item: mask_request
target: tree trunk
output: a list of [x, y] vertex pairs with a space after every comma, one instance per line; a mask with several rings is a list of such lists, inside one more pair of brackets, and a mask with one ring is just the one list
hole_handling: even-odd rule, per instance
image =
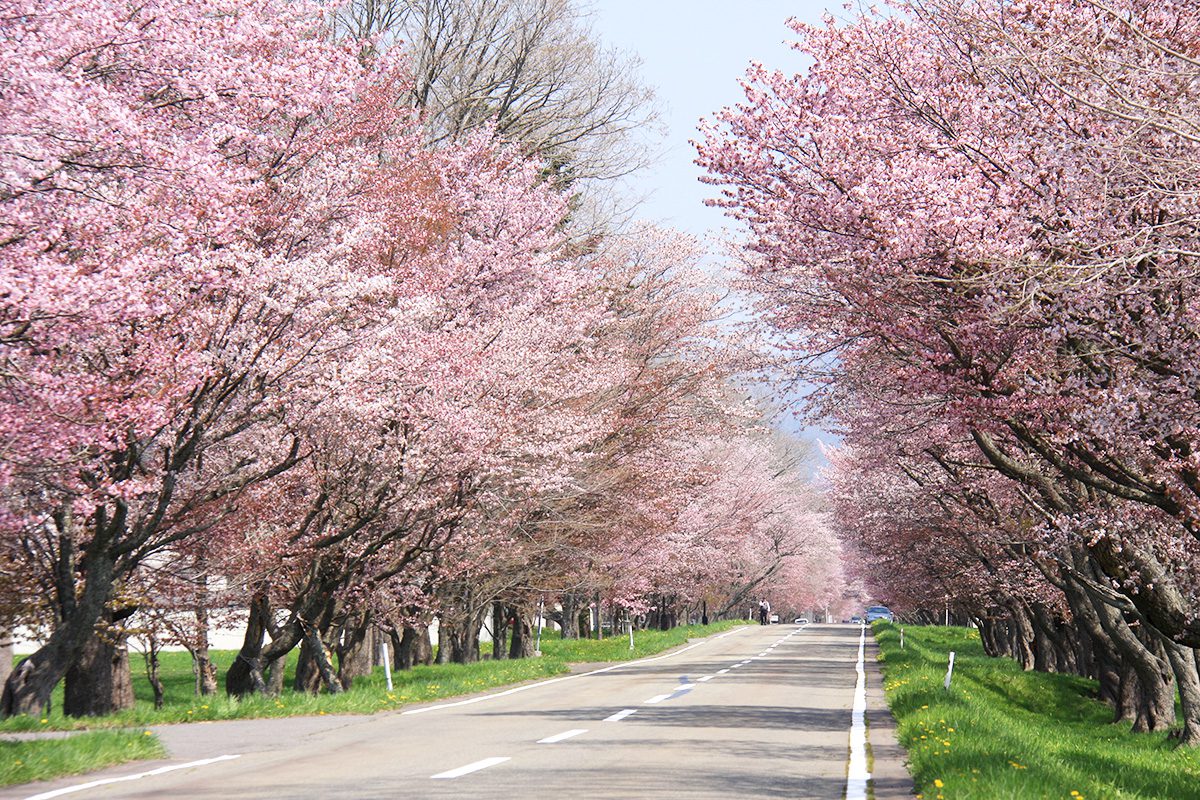
[[428, 626], [422, 626], [418, 627], [405, 625], [399, 638], [393, 634], [393, 643], [395, 651], [394, 663], [397, 670], [407, 670], [419, 664], [428, 664], [432, 662], [433, 650]]
[[[93, 546], [80, 561], [81, 572], [85, 576], [82, 590], [77, 592], [77, 581], [70, 541], [64, 537], [59, 562], [56, 567], [57, 577], [64, 597], [60, 600], [60, 621], [45, 644], [16, 667], [9, 676], [0, 699], [0, 718], [21, 714], [39, 714], [48, 709], [52, 691], [82, 653], [94, 634], [95, 625], [99, 621], [112, 592], [115, 576], [115, 564], [108, 552], [94, 539]], [[97, 540], [104, 533], [97, 532]]]
[[511, 646], [509, 652], [509, 658], [515, 659], [533, 657], [535, 644], [532, 624], [527, 609], [515, 605], [509, 607], [509, 615], [514, 621]]
[[304, 639], [304, 643], [308, 645], [312, 660], [315, 665], [317, 674], [321, 682], [331, 694], [338, 694], [342, 692], [343, 688], [336, 675], [329, 658], [329, 652], [324, 645], [318, 627], [311, 626]]
[[285, 683], [286, 666], [288, 657], [286, 653], [270, 662], [267, 668], [269, 674], [265, 682], [265, 692], [271, 696], [277, 697], [282, 694]]
[[561, 601], [562, 610], [561, 615], [561, 639], [580, 639], [579, 618], [579, 600], [577, 595], [571, 591], [563, 594]]
[[266, 590], [261, 588], [251, 600], [246, 630], [242, 647], [226, 674], [226, 692], [232, 696], [242, 696], [253, 693], [262, 693], [266, 691], [266, 686], [263, 676], [264, 665], [262, 656], [263, 646], [270, 610]]
[[[1129, 668], [1122, 671], [1121, 701], [1119, 709], [1123, 717], [1133, 711], [1133, 730], [1137, 732], [1160, 731], [1169, 729], [1175, 722], [1174, 705], [1175, 688], [1170, 666], [1158, 641], [1144, 642], [1131, 629], [1118, 610], [1097, 599], [1094, 605], [1101, 624], [1121, 658], [1122, 665]], [[1153, 652], [1151, 647], [1163, 654]]]
[[480, 661], [479, 634], [484, 614], [490, 609], [490, 605], [464, 619], [448, 623], [444, 619], [439, 629], [439, 643], [437, 663], [474, 663]]
[[343, 688], [349, 689], [357, 678], [371, 674], [373, 665], [373, 652], [378, 649], [373, 635], [371, 613], [367, 611], [360, 614], [351, 616], [343, 626], [337, 640], [338, 678]]
[[1171, 666], [1178, 687], [1183, 723], [1183, 728], [1172, 733], [1184, 745], [1191, 747], [1200, 746], [1200, 675], [1197, 671], [1196, 651], [1165, 639], [1163, 646]]
[[9, 628], [0, 626], [0, 686], [4, 685], [13, 669], [13, 661], [14, 657], [12, 632]]
[[199, 606], [195, 609], [196, 625], [196, 634], [195, 647], [192, 652], [193, 660], [193, 667], [196, 680], [196, 694], [203, 696], [216, 694], [218, 686], [216, 669], [210, 658], [209, 649], [209, 619], [207, 606]]
[[603, 640], [603, 628], [602, 613], [601, 596], [599, 591], [594, 593], [593, 604], [594, 635], [597, 640]]
[[293, 684], [293, 691], [314, 694], [319, 693], [323, 679], [321, 672], [320, 659], [327, 658], [325, 645], [317, 634], [314, 641], [314, 637], [305, 636], [301, 643]]
[[998, 624], [995, 619], [989, 616], [978, 618], [977, 624], [980, 635], [981, 644], [986, 655], [993, 657], [999, 657], [1003, 655], [1000, 644], [1000, 638], [998, 635]]
[[164, 704], [164, 688], [159, 675], [159, 663], [158, 656], [159, 648], [157, 640], [151, 635], [148, 640], [147, 650], [144, 656], [147, 678], [152, 688], [154, 696], [154, 706], [156, 710], [161, 710]]
[[[1087, 641], [1091, 666], [1100, 685], [1100, 697], [1114, 709], [1118, 719], [1122, 719], [1122, 660], [1101, 623], [1092, 600], [1082, 585], [1072, 578], [1066, 577], [1063, 584], [1063, 589], [1081, 638]], [[1077, 568], [1083, 565], [1083, 557], [1076, 555]]]
[[[260, 588], [251, 602], [251, 612], [242, 649], [226, 674], [226, 690], [230, 695], [239, 696], [267, 691], [263, 676], [266, 665], [285, 655], [301, 643], [308, 631], [331, 615], [333, 603], [331, 599], [336, 581], [314, 584], [298, 597], [291, 619], [276, 631], [271, 622], [272, 613], [266, 588]], [[263, 647], [263, 638], [268, 629], [273, 635], [269, 645]]]
[[1045, 609], [1038, 605], [1034, 605], [1028, 608], [1029, 613], [1028, 617], [1033, 631], [1033, 646], [1034, 668], [1037, 672], [1052, 673], [1057, 671], [1058, 654], [1052, 629], [1053, 623]]
[[494, 601], [492, 605], [492, 660], [502, 660], [508, 657], [507, 641], [508, 635], [508, 622], [509, 618], [504, 605], [501, 601]]
[[1011, 645], [1014, 656], [1023, 669], [1027, 671], [1031, 670], [1035, 667], [1034, 648], [1034, 631], [1024, 607], [1021, 603], [1013, 601], [1008, 604], [1011, 623]]
[[80, 656], [66, 673], [63, 703], [63, 713], [69, 716], [100, 716], [131, 708], [135, 703], [128, 654], [126, 635], [115, 627], [93, 633]]

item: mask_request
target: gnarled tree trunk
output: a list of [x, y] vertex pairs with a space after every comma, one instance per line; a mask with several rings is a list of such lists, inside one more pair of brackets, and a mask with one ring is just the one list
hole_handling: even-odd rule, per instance
[[366, 611], [350, 617], [341, 627], [340, 635], [337, 640], [338, 678], [343, 688], [349, 689], [357, 678], [371, 674], [373, 667], [373, 653], [379, 649], [375, 644], [370, 611]]
[[503, 602], [497, 600], [492, 603], [492, 660], [501, 660], [508, 658], [507, 638], [508, 640], [509, 616]]
[[[40, 714], [48, 710], [53, 689], [81, 655], [88, 644], [111, 596], [115, 579], [115, 562], [105, 547], [106, 542], [123, 523], [118, 519], [111, 523], [99, 522], [95, 536], [78, 564], [78, 572], [84, 576], [82, 590], [78, 590], [76, 560], [70, 535], [64, 535], [60, 545], [61, 553], [55, 568], [59, 587], [58, 601], [60, 621], [45, 644], [16, 667], [9, 676], [0, 699], [0, 718], [22, 714]], [[61, 531], [71, 527], [68, 513], [58, 523]]]
[[428, 625], [419, 626], [405, 625], [399, 635], [393, 634], [393, 644], [395, 652], [394, 661], [395, 668], [399, 670], [407, 670], [419, 664], [431, 664], [433, 659], [433, 649]]
[[509, 651], [509, 658], [527, 658], [533, 656], [535, 652], [535, 642], [530, 609], [517, 605], [509, 606], [509, 617], [514, 620], [511, 645]]
[[[66, 673], [63, 706], [63, 713], [70, 716], [98, 716], [132, 708], [135, 702], [128, 655], [127, 635], [117, 627], [105, 626], [90, 638], [79, 657]], [[106, 621], [112, 621], [112, 614], [105, 613]]]

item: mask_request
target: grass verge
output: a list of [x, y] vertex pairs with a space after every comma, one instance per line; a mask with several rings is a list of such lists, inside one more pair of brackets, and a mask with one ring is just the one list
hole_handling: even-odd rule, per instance
[[[669, 631], [634, 631], [635, 648], [630, 650], [627, 635], [598, 640], [562, 640], [553, 635], [541, 641], [542, 656], [537, 658], [423, 666], [393, 673], [393, 691], [388, 692], [383, 667], [355, 681], [351, 689], [337, 695], [312, 695], [287, 689], [279, 696], [253, 696], [239, 700], [220, 694], [205, 697], [195, 696], [191, 657], [185, 652], [160, 653], [160, 675], [165, 691], [164, 707], [156, 711], [140, 653], [130, 652], [136, 703], [134, 708], [108, 716], [85, 718], [66, 717], [61, 713], [62, 685], [54, 691], [51, 713], [41, 717], [19, 716], [0, 721], [0, 732], [69, 731], [100, 729], [139, 729], [133, 736], [141, 746], [158, 745], [140, 730], [150, 725], [254, 718], [341, 714], [368, 714], [567, 673], [572, 663], [617, 661], [640, 658], [683, 644], [690, 638], [710, 635], [740, 625], [742, 621], [726, 621], [707, 625], [680, 626]], [[34, 777], [5, 768], [14, 760], [33, 763], [1, 743], [0, 785], [46, 779], [156, 755], [129, 747], [127, 757], [117, 757], [123, 750], [110, 744], [102, 744], [109, 760], [69, 768], [64, 756], [63, 771], [52, 772], [52, 765], [61, 762], [55, 751], [72, 752], [89, 748], [89, 736], [18, 743], [35, 745], [45, 770]], [[211, 655], [222, 677], [236, 655], [236, 651], [213, 651]], [[289, 663], [286, 685], [291, 686], [294, 655]]]
[[[931, 800], [998, 800], [1034, 798], [1064, 798], [1068, 800], [1172, 800], [1200, 796], [1200, 752], [1176, 747], [1164, 734], [1132, 734], [1128, 724], [1112, 724], [1112, 711], [1096, 698], [1096, 682], [1074, 676], [1025, 672], [1012, 660], [985, 656], [976, 629], [905, 626], [905, 649], [900, 650], [898, 626], [878, 621], [873, 628], [880, 647], [886, 697], [898, 724], [897, 738], [906, 749], [918, 796]], [[950, 650], [957, 654], [950, 691], [942, 688]]]
[[147, 732], [133, 731], [98, 731], [77, 734], [65, 738], [28, 741], [0, 741], [0, 786], [26, 783], [87, 772], [130, 761], [157, 758], [165, 755], [163, 748], [156, 738]]

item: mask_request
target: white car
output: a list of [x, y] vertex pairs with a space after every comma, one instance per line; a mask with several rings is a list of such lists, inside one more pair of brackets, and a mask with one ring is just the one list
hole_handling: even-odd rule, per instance
[[866, 621], [868, 624], [876, 620], [885, 620], [889, 622], [894, 622], [895, 618], [894, 613], [888, 608], [884, 606], [872, 606], [867, 609], [866, 616]]
[[799, 617], [794, 620], [794, 624], [809, 624], [809, 620], [804, 617]]
[[772, 613], [769, 618], [769, 622], [772, 624], [776, 624], [780, 622], [779, 615], [776, 613]]

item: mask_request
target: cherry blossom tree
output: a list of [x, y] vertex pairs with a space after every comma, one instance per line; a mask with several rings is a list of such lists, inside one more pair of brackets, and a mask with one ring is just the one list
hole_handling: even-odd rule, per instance
[[307, 410], [284, 399], [332, 367], [338, 347], [356, 336], [352, 318], [358, 297], [373, 289], [369, 277], [347, 272], [343, 242], [354, 235], [353, 205], [365, 175], [378, 163], [373, 145], [401, 122], [380, 97], [403, 89], [384, 63], [363, 68], [350, 48], [328, 44], [311, 6], [257, 2], [168, 2], [146, 4], [8, 3], [3, 15], [4, 210], [0, 246], [5, 393], [0, 401], [4, 538], [18, 540], [53, 577], [55, 626], [44, 647], [24, 661], [5, 686], [4, 713], [36, 712], [85, 645], [118, 580], [155, 551], [207, 529], [233, 508], [243, 490], [294, 467], [304, 456], [287, 423]]
[[[799, 373], [819, 386], [816, 408], [842, 426], [855, 453], [844, 495], [860, 502], [884, 487], [937, 498], [940, 505], [901, 518], [886, 508], [864, 535], [880, 553], [886, 536], [930, 544], [892, 553], [918, 553], [923, 561], [892, 575], [943, 582], [945, 593], [978, 598], [971, 586], [991, 586], [991, 595], [1069, 609], [1070, 619], [1119, 656], [1141, 684], [1140, 728], [1171, 724], [1171, 674], [1185, 696], [1185, 741], [1200, 742], [1195, 713], [1194, 595], [1195, 408], [1194, 356], [1195, 70], [1196, 8], [1187, 3], [992, 3], [934, 0], [819, 28], [793, 26], [815, 64], [804, 77], [754, 67], [746, 78], [746, 104], [722, 113], [706, 130], [700, 158], [726, 190], [718, 202], [749, 227], [747, 272], [774, 327], [790, 339]], [[1134, 636], [1124, 617], [1149, 623]]]

